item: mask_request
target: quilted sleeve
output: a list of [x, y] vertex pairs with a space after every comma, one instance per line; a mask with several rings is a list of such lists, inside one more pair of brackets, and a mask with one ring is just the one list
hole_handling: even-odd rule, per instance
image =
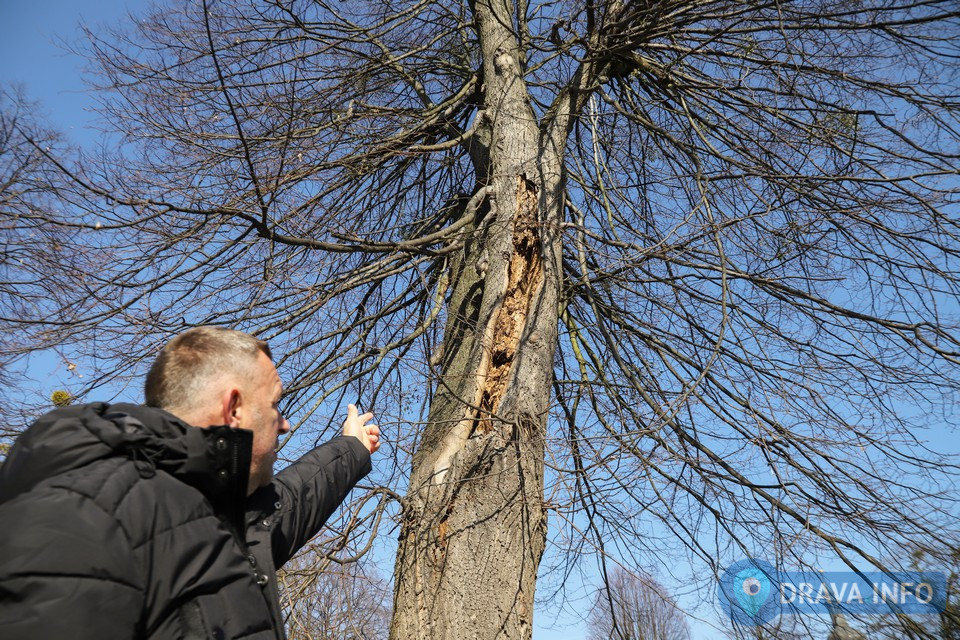
[[340, 436], [314, 449], [278, 475], [273, 484], [279, 496], [279, 509], [276, 514], [277, 521], [272, 530], [272, 545], [275, 565], [278, 569], [309, 540], [319, 530], [357, 482], [371, 470], [370, 455], [358, 438], [351, 436]]

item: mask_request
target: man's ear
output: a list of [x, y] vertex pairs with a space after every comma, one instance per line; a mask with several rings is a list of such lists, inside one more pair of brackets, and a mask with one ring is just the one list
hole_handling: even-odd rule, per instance
[[237, 388], [231, 388], [224, 394], [222, 406], [223, 418], [223, 424], [235, 428], [240, 427], [242, 422], [242, 414], [244, 409], [242, 401], [242, 394]]

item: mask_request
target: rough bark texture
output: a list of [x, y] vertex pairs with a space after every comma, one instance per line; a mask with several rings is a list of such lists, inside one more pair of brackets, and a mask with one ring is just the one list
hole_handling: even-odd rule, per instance
[[545, 543], [546, 517], [543, 506], [543, 441], [556, 341], [559, 258], [560, 164], [554, 148], [545, 146], [528, 98], [521, 67], [520, 49], [511, 28], [511, 8], [502, 4], [477, 3], [476, 12], [485, 63], [484, 88], [489, 134], [489, 167], [478, 167], [477, 175], [489, 175], [487, 205], [462, 256], [451, 262], [451, 297], [445, 335], [440, 384], [431, 407], [429, 424], [414, 459], [398, 553], [392, 638], [531, 638], [536, 574]]

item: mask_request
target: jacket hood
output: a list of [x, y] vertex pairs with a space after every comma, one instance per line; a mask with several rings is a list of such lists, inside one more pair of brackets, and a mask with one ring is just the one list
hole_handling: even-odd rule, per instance
[[41, 417], [17, 439], [0, 470], [0, 504], [28, 491], [45, 480], [105, 458], [120, 456], [134, 460], [141, 475], [147, 477], [161, 470], [202, 491], [216, 504], [237, 494], [245, 498], [252, 445], [252, 431], [224, 427], [194, 428], [163, 410], [131, 404], [94, 403], [57, 409]]

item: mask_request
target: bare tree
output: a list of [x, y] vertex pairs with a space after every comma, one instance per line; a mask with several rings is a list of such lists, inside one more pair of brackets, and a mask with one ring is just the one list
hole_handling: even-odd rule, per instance
[[66, 268], [27, 249], [23, 267], [44, 275], [17, 288], [20, 298], [42, 299], [42, 313], [3, 313], [4, 363], [55, 343], [86, 375], [73, 393], [80, 398], [106, 380], [136, 373], [166, 335], [200, 321], [243, 327], [275, 342], [289, 386], [286, 410], [298, 419], [294, 447], [320, 437], [330, 426], [331, 404], [359, 398], [385, 421], [396, 458], [380, 467], [379, 483], [407, 493], [371, 492], [371, 511], [399, 520], [393, 638], [530, 637], [538, 569], [550, 539], [545, 585], [558, 588], [580, 558], [600, 554], [667, 563], [685, 555], [715, 575], [727, 561], [752, 553], [800, 565], [826, 553], [859, 568], [881, 565], [893, 540], [956, 534], [949, 512], [957, 466], [925, 445], [921, 427], [948, 410], [958, 389], [958, 68], [958, 17], [954, 0], [669, 1], [502, 1], [173, 0], [123, 31], [96, 35], [91, 45], [107, 123], [117, 128], [106, 150], [72, 159], [24, 126], [16, 134], [62, 173], [44, 207], [31, 204], [4, 224], [12, 243], [29, 247], [29, 228], [57, 234]]
[[940, 572], [944, 574], [946, 592], [942, 594], [943, 611], [938, 614], [912, 615], [907, 614], [876, 616], [868, 618], [866, 626], [867, 632], [865, 637], [869, 640], [960, 640], [960, 547], [940, 544], [915, 545], [911, 553], [908, 568], [912, 571]]
[[791, 616], [781, 616], [776, 619], [763, 624], [755, 625], [743, 625], [732, 622], [724, 635], [731, 640], [807, 640], [824, 638], [829, 631], [829, 626], [825, 627], [820, 621], [805, 620]]
[[279, 573], [288, 634], [294, 640], [379, 640], [387, 637], [390, 617], [389, 585], [372, 569], [361, 570], [357, 563], [332, 563], [325, 550], [319, 552], [309, 546], [306, 551], [293, 558]]
[[691, 640], [685, 614], [673, 599], [658, 582], [649, 576], [635, 575], [619, 567], [610, 571], [603, 587], [597, 595], [596, 603], [589, 616], [590, 628], [590, 640]]
[[[70, 286], [59, 276], [77, 268], [90, 268], [90, 263], [83, 264], [83, 252], [71, 246], [62, 228], [46, 222], [62, 204], [64, 177], [44, 154], [61, 141], [56, 134], [38, 125], [36, 119], [37, 105], [28, 101], [20, 90], [0, 90], [0, 416], [0, 455], [4, 455], [11, 439], [41, 411], [51, 406], [50, 389], [31, 393], [25, 383], [30, 373], [21, 370], [16, 364], [38, 348], [57, 350], [65, 333], [61, 330], [47, 331], [46, 327], [60, 323], [63, 329], [71, 319], [57, 314], [63, 311], [63, 303], [73, 298], [66, 290]], [[29, 140], [23, 134], [25, 130], [31, 131]]]

